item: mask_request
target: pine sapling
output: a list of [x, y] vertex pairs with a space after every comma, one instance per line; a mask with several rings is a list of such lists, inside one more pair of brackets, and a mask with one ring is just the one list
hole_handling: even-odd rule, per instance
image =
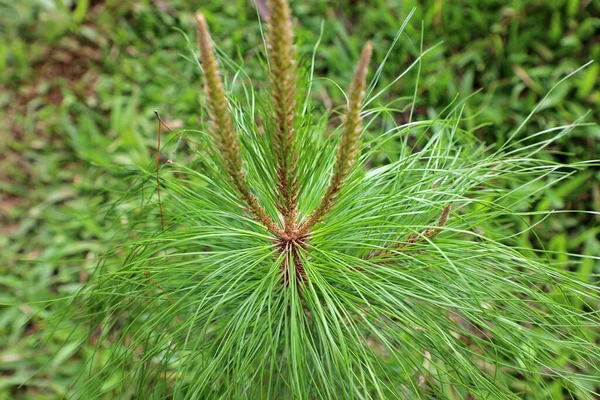
[[[421, 118], [398, 126], [397, 108], [383, 102], [380, 91], [367, 91], [374, 44], [364, 45], [349, 88], [341, 126], [331, 134], [304, 87], [310, 87], [297, 60], [290, 8], [285, 0], [268, 1], [267, 57], [269, 68], [268, 95], [257, 99], [251, 82], [240, 77], [228, 92], [204, 16], [196, 16], [207, 118], [201, 130], [188, 132], [198, 144], [194, 166], [174, 162], [157, 166], [156, 176], [143, 171], [132, 195], [116, 208], [127, 221], [126, 238], [107, 255], [93, 278], [72, 301], [74, 333], [90, 328], [81, 343], [93, 342], [93, 350], [82, 353], [89, 363], [71, 393], [79, 398], [276, 399], [456, 399], [572, 398], [591, 399], [598, 390], [600, 299], [596, 283], [582, 279], [577, 272], [581, 260], [564, 269], [551, 252], [520, 248], [514, 232], [507, 229], [540, 194], [538, 182], [548, 185], [569, 177], [569, 171], [585, 166], [548, 164], [534, 157], [551, 140], [525, 145], [513, 138], [493, 153], [461, 123], [463, 103], [453, 104], [432, 120]], [[572, 130], [574, 124], [539, 132], [558, 140]], [[387, 163], [367, 166], [367, 160], [386, 152]], [[300, 93], [308, 97], [304, 107], [298, 107]]]

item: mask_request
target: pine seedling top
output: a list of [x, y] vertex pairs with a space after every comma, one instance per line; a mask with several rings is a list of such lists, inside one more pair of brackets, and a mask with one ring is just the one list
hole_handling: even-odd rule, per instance
[[342, 134], [337, 147], [336, 160], [329, 184], [316, 209], [303, 219], [298, 218], [298, 172], [296, 166], [298, 155], [296, 132], [297, 97], [299, 92], [292, 27], [289, 5], [283, 0], [269, 1], [269, 12], [267, 40], [270, 71], [269, 78], [273, 110], [270, 116], [275, 127], [272, 139], [277, 180], [276, 186], [278, 199], [276, 205], [279, 215], [274, 221], [265, 211], [251, 191], [242, 167], [242, 156], [229, 108], [206, 20], [202, 14], [197, 14], [199, 41], [205, 78], [205, 92], [207, 100], [207, 110], [211, 121], [210, 132], [218, 145], [221, 161], [247, 211], [270, 232], [274, 235], [283, 258], [284, 282], [291, 274], [286, 270], [295, 264], [297, 278], [305, 275], [298, 252], [304, 247], [313, 227], [324, 218], [334, 205], [346, 179], [355, 166], [362, 135], [362, 118], [361, 113], [369, 63], [372, 55], [372, 46], [370, 42], [364, 46], [349, 91], [348, 103], [345, 111]]

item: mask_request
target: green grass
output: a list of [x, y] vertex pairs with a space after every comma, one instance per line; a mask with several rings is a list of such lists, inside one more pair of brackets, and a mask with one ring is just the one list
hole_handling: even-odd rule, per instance
[[[0, 2], [0, 51], [0, 115], [5, 123], [0, 146], [1, 210], [0, 316], [0, 397], [19, 398], [61, 397], [79, 371], [89, 349], [58, 348], [64, 337], [49, 338], [47, 327], [53, 310], [46, 309], [46, 301], [71, 294], [86, 281], [91, 270], [112, 241], [111, 224], [104, 216], [112, 202], [128, 190], [132, 181], [127, 165], [148, 168], [157, 148], [153, 110], [158, 109], [168, 124], [197, 127], [200, 113], [199, 70], [179, 54], [188, 54], [184, 36], [172, 28], [179, 28], [194, 38], [192, 14], [200, 5], [181, 1], [169, 2], [170, 9], [159, 9], [153, 1], [131, 3], [111, 0], [72, 11], [55, 3]], [[300, 49], [309, 57], [324, 19], [325, 27], [315, 62], [317, 76], [326, 76], [337, 82], [348, 82], [361, 45], [368, 37], [376, 46], [375, 60], [381, 62], [402, 21], [415, 5], [419, 7], [382, 71], [382, 81], [389, 82], [418, 56], [422, 20], [424, 27], [424, 48], [444, 41], [427, 55], [422, 67], [414, 113], [417, 119], [432, 118], [458, 95], [461, 100], [480, 87], [483, 91], [470, 99], [464, 111], [469, 129], [476, 127], [480, 138], [498, 147], [557, 80], [591, 59], [599, 59], [600, 45], [593, 40], [599, 23], [597, 3], [581, 1], [488, 2], [480, 8], [473, 8], [470, 2], [388, 2], [372, 0], [331, 9], [324, 1], [293, 2], [294, 10], [299, 22]], [[598, 261], [590, 258], [580, 264], [578, 254], [598, 255], [598, 216], [568, 210], [600, 211], [600, 176], [596, 170], [584, 168], [549, 188], [543, 179], [532, 186], [540, 191], [539, 200], [521, 211], [567, 210], [544, 219], [537, 213], [506, 222], [523, 248], [539, 248], [543, 243], [549, 258], [592, 283], [597, 283]], [[555, 90], [521, 134], [524, 139], [533, 132], [570, 123], [590, 109], [589, 121], [598, 120], [600, 107], [598, 68], [596, 63]], [[222, 52], [247, 66], [247, 73], [257, 80], [265, 77], [252, 49], [261, 38], [254, 11], [243, 1], [211, 5], [206, 13]], [[548, 161], [573, 162], [598, 157], [600, 131], [597, 125], [580, 127], [554, 144], [543, 157]], [[328, 80], [317, 80], [313, 88], [315, 100], [327, 105], [341, 105], [342, 93]], [[390, 88], [384, 101], [401, 96], [411, 98], [415, 89], [416, 75], [410, 75]], [[191, 159], [185, 143], [176, 154], [177, 160]], [[27, 379], [47, 362], [51, 370]], [[374, 159], [377, 166], [389, 162], [382, 157]], [[407, 100], [396, 105], [401, 108], [411, 102]]]

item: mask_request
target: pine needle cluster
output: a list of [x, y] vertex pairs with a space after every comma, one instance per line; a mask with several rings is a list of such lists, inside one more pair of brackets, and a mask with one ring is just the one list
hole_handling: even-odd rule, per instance
[[[531, 138], [513, 140], [497, 151], [487, 148], [461, 126], [462, 103], [453, 104], [433, 119], [397, 125], [395, 116], [403, 111], [388, 105], [374, 105], [386, 88], [375, 91], [378, 71], [371, 86], [368, 79], [373, 47], [369, 42], [361, 52], [347, 96], [341, 126], [328, 136], [328, 118], [313, 112], [308, 92], [301, 100], [299, 87], [310, 87], [297, 62], [290, 8], [285, 0], [270, 0], [266, 42], [270, 78], [268, 95], [257, 98], [251, 85], [244, 84], [241, 96], [230, 94], [204, 16], [197, 17], [207, 125], [202, 130], [186, 133], [198, 136], [197, 165], [171, 162], [160, 169], [162, 227], [157, 224], [156, 186], [145, 198], [154, 174], [146, 170], [134, 194], [140, 197], [142, 218], [127, 225], [129, 239], [115, 248], [121, 264], [102, 263], [88, 286], [73, 300], [74, 320], [89, 328], [97, 351], [88, 355], [89, 367], [74, 386], [74, 395], [87, 399], [111, 395], [144, 399], [438, 399], [593, 398], [600, 373], [598, 284], [580, 273], [593, 260], [583, 258], [568, 266], [558, 264], [552, 253], [519, 248], [507, 230], [541, 193], [537, 183], [559, 181], [583, 165], [563, 166], [540, 161], [534, 156], [548, 143], [567, 134], [577, 124], [549, 129]], [[385, 164], [367, 168], [367, 160], [385, 152]], [[123, 208], [124, 219], [135, 211]]]

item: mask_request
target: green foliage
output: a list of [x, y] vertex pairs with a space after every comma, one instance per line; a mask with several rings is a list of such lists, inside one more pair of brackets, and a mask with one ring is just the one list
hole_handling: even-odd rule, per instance
[[[126, 222], [129, 239], [113, 251], [127, 255], [121, 263], [104, 263], [94, 278], [75, 299], [74, 312], [62, 322], [80, 318], [97, 345], [75, 387], [76, 397], [93, 398], [110, 393], [125, 395], [129, 391], [145, 398], [463, 398], [547, 398], [560, 394], [592, 399], [598, 374], [599, 297], [594, 283], [580, 280], [580, 273], [563, 268], [545, 257], [547, 252], [520, 248], [501, 227], [522, 214], [517, 211], [538, 197], [531, 181], [557, 182], [586, 164], [565, 166], [533, 158], [541, 149], [570, 132], [576, 124], [542, 131], [526, 142], [514, 139], [534, 114], [530, 114], [499, 149], [489, 152], [463, 125], [464, 104], [459, 103], [433, 119], [394, 125], [399, 112], [390, 104], [362, 110], [370, 119], [372, 138], [330, 212], [302, 238], [283, 236], [252, 217], [227, 162], [229, 154], [211, 150], [220, 129], [189, 132], [199, 144], [193, 167], [173, 161], [162, 166], [158, 177], [146, 172], [130, 196], [142, 199], [142, 208], [117, 215]], [[263, 127], [261, 116], [272, 115], [272, 103], [255, 94], [241, 69], [235, 74], [245, 96], [234, 100], [235, 125], [241, 133], [248, 183], [273, 221], [284, 221], [278, 210], [277, 152], [271, 150], [277, 134]], [[326, 137], [327, 126], [309, 103], [300, 106], [295, 140], [298, 180], [299, 221], [305, 220], [322, 200], [332, 170], [336, 172], [334, 136]], [[373, 154], [385, 152], [387, 164], [366, 171], [364, 167]], [[372, 104], [384, 92], [373, 82], [366, 104]], [[387, 152], [385, 143], [397, 142], [398, 153]], [[583, 257], [582, 271], [596, 258]], [[162, 196], [149, 184], [156, 179]], [[108, 357], [96, 359], [109, 346]]]
[[[88, 343], [82, 347], [67, 333], [48, 338], [48, 321], [60, 307], [47, 308], [48, 301], [76, 292], [87, 280], [90, 271], [124, 224], [113, 224], [104, 217], [114, 202], [126, 194], [137, 174], [130, 165], [149, 167], [157, 145], [152, 111], [157, 108], [170, 126], [197, 126], [199, 86], [195, 84], [200, 74], [196, 66], [179, 56], [187, 43], [176, 27], [193, 36], [193, 13], [201, 5], [223, 53], [241, 63], [256, 82], [266, 80], [254, 49], [261, 39], [255, 12], [246, 1], [224, 2], [90, 1], [84, 17], [75, 17], [71, 2], [26, 0], [16, 2], [0, 1], [0, 117], [6, 124], [0, 136], [0, 252], [0, 398], [62, 398], [92, 352]], [[331, 2], [313, 1], [291, 2], [298, 21], [299, 46], [307, 64], [323, 19], [325, 27], [315, 59], [315, 76], [326, 76], [341, 84], [351, 81], [351, 66], [366, 39], [372, 39], [377, 51], [390, 46], [400, 23], [415, 5], [419, 6], [383, 69], [382, 82], [389, 82], [418, 56], [422, 19], [425, 48], [444, 41], [428, 54], [422, 66], [414, 115], [415, 120], [432, 119], [460, 93], [461, 99], [481, 87], [482, 93], [470, 98], [463, 111], [462, 130], [478, 128], [475, 133], [489, 144], [500, 144], [557, 79], [599, 55], [593, 35], [598, 24], [598, 3], [582, 1], [519, 1], [489, 2], [477, 8], [469, 2], [374, 0]], [[598, 259], [580, 257], [598, 255], [598, 217], [576, 210], [600, 210], [599, 174], [590, 165], [560, 179], [539, 179], [527, 185], [538, 201], [516, 205], [522, 215], [508, 215], [490, 227], [515, 241], [523, 250], [545, 246], [544, 259], [592, 284], [597, 284]], [[591, 108], [591, 121], [599, 119], [597, 66], [593, 65], [561, 85], [521, 133], [522, 137], [573, 121]], [[546, 152], [537, 153], [549, 162], [582, 162], [599, 155], [598, 127], [590, 124], [557, 139]], [[344, 101], [341, 90], [321, 78], [312, 83], [317, 114], [325, 113]], [[414, 93], [416, 78], [416, 68], [382, 95], [389, 101]], [[398, 159], [383, 154], [404, 152], [402, 140], [388, 140], [384, 151], [373, 154], [369, 169]], [[192, 167], [196, 158], [183, 141], [174, 156], [170, 147], [162, 154]], [[93, 351], [96, 359], [107, 359], [112, 351], [121, 352], [119, 342]], [[424, 224], [434, 223], [443, 204], [435, 210]], [[551, 397], [561, 399], [560, 385], [554, 385]], [[135, 206], [125, 202], [119, 205], [120, 213]], [[381, 62], [384, 52], [376, 51], [375, 62]], [[42, 364], [51, 366], [34, 376]], [[407, 120], [405, 115], [395, 115], [399, 122]], [[314, 198], [303, 213], [319, 200]], [[388, 129], [398, 124], [388, 120]], [[582, 307], [575, 298], [573, 308]], [[234, 71], [225, 72], [230, 81]], [[57, 349], [67, 339], [68, 346]], [[369, 129], [367, 136], [379, 133]]]

